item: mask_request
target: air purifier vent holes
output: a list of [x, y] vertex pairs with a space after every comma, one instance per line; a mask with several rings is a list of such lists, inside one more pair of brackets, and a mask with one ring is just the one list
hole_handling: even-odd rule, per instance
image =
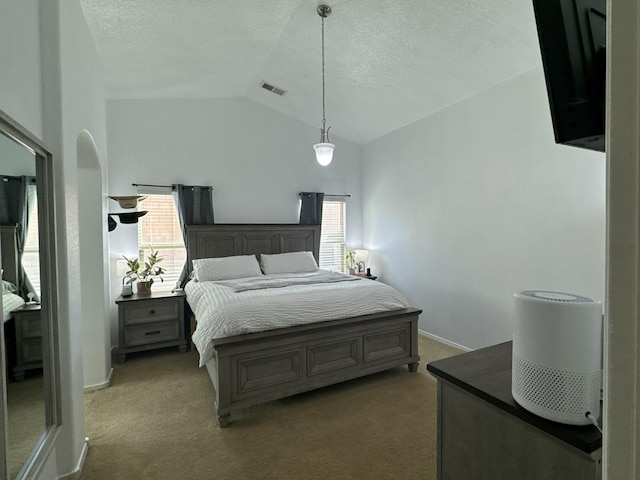
[[549, 368], [529, 362], [514, 354], [513, 359], [513, 383], [512, 387], [513, 393], [543, 408], [559, 412], [564, 412], [571, 415], [582, 416], [588, 411], [596, 411], [597, 405], [588, 404], [583, 400], [591, 398], [599, 398], [600, 380], [600, 371], [590, 373], [566, 372]]

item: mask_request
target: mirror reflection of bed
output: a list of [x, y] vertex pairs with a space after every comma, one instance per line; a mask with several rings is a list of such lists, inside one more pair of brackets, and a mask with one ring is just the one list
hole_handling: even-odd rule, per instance
[[[38, 227], [35, 175], [35, 155], [22, 146], [0, 134], [0, 234], [0, 256], [2, 268], [2, 304], [4, 352], [6, 375], [7, 417], [7, 432], [6, 447], [8, 478], [15, 479], [45, 431], [46, 418], [42, 364], [42, 345], [40, 308]], [[20, 237], [26, 229], [26, 237]]]

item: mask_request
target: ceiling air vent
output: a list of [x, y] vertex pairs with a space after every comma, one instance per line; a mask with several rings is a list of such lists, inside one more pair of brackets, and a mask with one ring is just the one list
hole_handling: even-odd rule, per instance
[[261, 87], [280, 96], [284, 96], [287, 92], [284, 90], [269, 84], [263, 81], [261, 84]]

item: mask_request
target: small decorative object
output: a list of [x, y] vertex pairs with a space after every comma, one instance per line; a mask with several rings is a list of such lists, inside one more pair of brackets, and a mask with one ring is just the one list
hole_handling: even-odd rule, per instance
[[356, 273], [356, 268], [357, 264], [356, 263], [355, 256], [356, 254], [354, 250], [349, 249], [346, 254], [345, 257], [345, 266], [348, 270], [348, 273], [352, 275]]
[[128, 212], [112, 213], [108, 213], [108, 229], [110, 232], [116, 229], [117, 223], [113, 218], [113, 216], [118, 216], [121, 224], [129, 224], [138, 223], [138, 219], [148, 213], [148, 211], [137, 211], [135, 212]]
[[129, 271], [127, 271], [123, 280], [123, 292], [126, 284], [130, 285], [137, 280], [136, 289], [138, 295], [151, 295], [151, 287], [154, 282], [154, 277], [158, 277], [162, 283], [163, 279], [162, 276], [166, 271], [158, 265], [164, 258], [158, 256], [158, 251], [153, 249], [150, 245], [151, 253], [142, 266], [138, 258], [130, 259], [124, 256], [122, 257], [126, 260]]
[[148, 197], [145, 195], [135, 195], [131, 196], [110, 196], [109, 198], [113, 199], [113, 200], [118, 202], [121, 208], [135, 208], [138, 202], [143, 200]]
[[110, 214], [113, 215], [118, 215], [121, 224], [127, 224], [138, 223], [138, 219], [143, 216], [149, 212], [144, 210], [142, 211], [131, 212], [115, 213]]
[[357, 264], [357, 274], [364, 275], [366, 268], [366, 263], [368, 260], [369, 254], [369, 250], [359, 249], [355, 249], [355, 260]]
[[132, 286], [131, 283], [124, 283], [124, 279], [125, 280], [123, 277], [122, 294], [122, 296], [125, 297], [132, 296], [133, 292]]
[[136, 283], [136, 293], [140, 296], [147, 296], [151, 295], [151, 288], [149, 284], [146, 282], [140, 281]]

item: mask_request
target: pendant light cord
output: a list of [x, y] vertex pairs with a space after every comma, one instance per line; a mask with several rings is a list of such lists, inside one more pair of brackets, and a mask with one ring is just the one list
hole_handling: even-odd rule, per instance
[[321, 23], [322, 27], [321, 32], [322, 44], [322, 112], [322, 137], [321, 141], [325, 143], [327, 135], [326, 129], [325, 110], [325, 59], [324, 36], [324, 16], [321, 16]]
[[327, 5], [322, 4], [317, 7], [316, 11], [321, 18], [321, 40], [322, 94], [322, 115], [321, 136], [320, 143], [314, 145], [318, 162], [324, 166], [328, 165], [331, 161], [333, 155], [334, 145], [330, 143], [329, 137], [328, 133], [331, 127], [326, 128], [326, 94], [325, 71], [325, 18], [331, 14], [331, 8]]

